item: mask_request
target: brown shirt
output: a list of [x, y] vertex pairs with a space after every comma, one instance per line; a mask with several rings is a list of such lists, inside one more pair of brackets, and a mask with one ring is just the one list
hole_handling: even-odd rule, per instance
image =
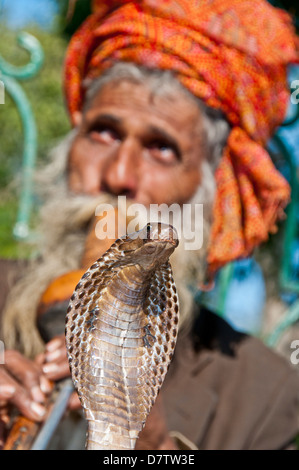
[[200, 449], [282, 449], [291, 442], [299, 431], [298, 421], [299, 375], [286, 361], [264, 345], [260, 340], [234, 331], [224, 320], [204, 309], [200, 314], [192, 333], [179, 338], [174, 359], [162, 389], [162, 395], [169, 430], [180, 432]]

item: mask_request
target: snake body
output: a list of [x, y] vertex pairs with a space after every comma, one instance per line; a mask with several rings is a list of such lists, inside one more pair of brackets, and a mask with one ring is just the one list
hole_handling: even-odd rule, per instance
[[172, 358], [176, 342], [178, 326], [178, 300], [169, 260], [170, 255], [178, 244], [176, 230], [167, 224], [149, 224], [140, 231], [117, 240], [100, 259], [93, 264], [82, 277], [71, 298], [67, 312], [66, 329], [66, 340], [68, 357], [73, 381], [81, 402], [88, 424], [86, 443], [86, 449], [112, 449], [117, 450], [134, 449], [136, 441], [160, 389]]

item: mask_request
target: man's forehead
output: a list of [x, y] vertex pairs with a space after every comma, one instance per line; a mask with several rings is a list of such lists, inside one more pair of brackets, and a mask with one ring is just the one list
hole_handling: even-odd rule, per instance
[[197, 123], [200, 115], [199, 107], [183, 93], [172, 93], [162, 94], [153, 92], [147, 85], [130, 81], [126, 79], [118, 82], [107, 83], [95, 94], [90, 104], [85, 113], [85, 117], [89, 120], [104, 112], [113, 121], [113, 117], [120, 120], [131, 113], [140, 113], [148, 117], [152, 116], [166, 121], [180, 128], [182, 125], [187, 126], [192, 126]]

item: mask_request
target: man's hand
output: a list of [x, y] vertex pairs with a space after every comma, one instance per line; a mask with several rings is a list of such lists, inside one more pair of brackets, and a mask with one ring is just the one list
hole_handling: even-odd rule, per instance
[[[49, 380], [56, 381], [70, 376], [70, 372], [69, 365], [67, 357], [65, 339], [65, 335], [59, 335], [54, 338], [49, 342], [47, 344], [45, 348], [45, 352], [39, 355], [37, 358], [38, 363], [40, 364], [44, 373]], [[69, 409], [77, 409], [81, 407], [80, 401], [76, 392], [74, 392], [70, 398], [69, 405]]]
[[65, 335], [60, 335], [55, 337], [50, 341], [46, 345], [45, 352], [41, 354], [37, 357], [37, 361], [41, 366], [42, 370], [45, 375], [49, 380], [56, 381], [70, 376], [70, 371], [67, 357], [65, 341]]
[[13, 350], [7, 350], [5, 353], [5, 364], [0, 365], [0, 448], [3, 443], [6, 425], [9, 420], [9, 405], [13, 405], [17, 407], [20, 412], [26, 417], [35, 421], [42, 421], [45, 415], [46, 411], [44, 404], [46, 400], [46, 396], [50, 393], [52, 387], [50, 382], [45, 375], [39, 365], [23, 356], [18, 352]]

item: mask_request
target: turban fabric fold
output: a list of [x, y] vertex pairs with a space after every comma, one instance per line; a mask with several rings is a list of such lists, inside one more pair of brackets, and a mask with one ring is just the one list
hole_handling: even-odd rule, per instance
[[132, 62], [147, 67], [172, 71], [183, 86], [209, 106], [222, 110], [231, 126], [231, 131], [215, 176], [217, 185], [208, 257], [208, 264], [211, 273], [230, 261], [250, 254], [256, 245], [267, 239], [268, 233], [275, 230], [275, 224], [289, 201], [290, 191], [289, 185], [275, 168], [265, 148], [267, 141], [284, 119], [290, 97], [287, 79], [287, 65], [298, 62], [298, 42], [289, 15], [282, 10], [273, 7], [264, 0], [174, 0], [106, 1], [94, 0], [92, 13], [73, 36], [68, 47], [65, 65], [65, 91], [69, 111], [72, 116], [81, 109], [84, 98], [83, 80], [95, 78], [118, 61]]

